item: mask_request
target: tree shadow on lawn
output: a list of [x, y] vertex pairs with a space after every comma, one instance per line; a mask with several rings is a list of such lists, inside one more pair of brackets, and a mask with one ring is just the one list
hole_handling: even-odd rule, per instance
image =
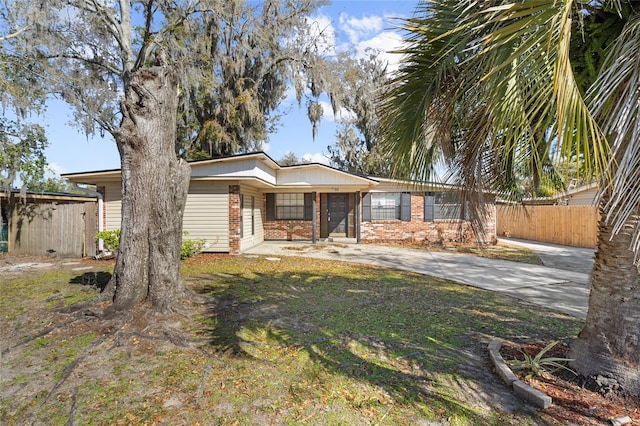
[[[487, 423], [486, 412], [498, 410], [506, 414], [516, 411], [533, 412], [512, 395], [492, 371], [486, 355], [486, 345], [493, 336], [515, 341], [533, 337], [540, 339], [560, 339], [575, 336], [580, 322], [568, 316], [544, 311], [537, 307], [504, 296], [430, 277], [372, 268], [357, 278], [336, 273], [318, 273], [285, 272], [253, 274], [250, 278], [226, 276], [200, 288], [200, 292], [213, 296], [216, 300], [208, 306], [210, 344], [218, 351], [241, 357], [255, 357], [255, 351], [247, 351], [251, 347], [270, 348], [295, 347], [306, 351], [311, 362], [336, 375], [373, 386], [381, 398], [386, 395], [398, 404], [414, 406], [419, 412], [427, 407], [433, 414], [444, 413], [465, 418], [475, 425]], [[479, 405], [486, 409], [477, 411]]]
[[69, 280], [69, 284], [79, 284], [95, 288], [102, 293], [112, 276], [112, 273], [107, 271], [90, 271], [74, 277]]

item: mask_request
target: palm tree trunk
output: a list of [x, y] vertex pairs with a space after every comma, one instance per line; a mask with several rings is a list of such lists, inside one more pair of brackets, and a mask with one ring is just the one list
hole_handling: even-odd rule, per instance
[[574, 359], [572, 366], [579, 374], [592, 379], [605, 390], [621, 390], [636, 395], [640, 395], [640, 275], [634, 262], [634, 254], [630, 249], [633, 223], [628, 223], [625, 229], [611, 238], [613, 228], [602, 220], [599, 226], [598, 247], [590, 282], [591, 286], [587, 317], [584, 327], [572, 345], [569, 356]]
[[175, 150], [177, 103], [177, 80], [171, 67], [164, 65], [140, 69], [131, 74], [121, 107], [123, 115], [121, 126], [115, 137], [121, 157], [122, 195], [122, 220], [119, 250], [113, 275], [108, 287], [113, 294], [113, 311], [124, 311], [141, 302], [150, 302], [153, 308], [160, 311], [171, 309], [172, 303], [183, 290], [180, 278], [180, 249], [182, 234], [182, 222], [190, 176], [190, 165], [176, 157]]

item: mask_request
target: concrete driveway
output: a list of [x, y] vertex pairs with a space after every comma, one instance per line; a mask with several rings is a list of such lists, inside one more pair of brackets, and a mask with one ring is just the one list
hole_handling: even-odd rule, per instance
[[593, 262], [593, 250], [551, 245], [517, 240], [502, 240], [509, 244], [525, 246], [537, 252], [546, 266], [540, 266], [478, 257], [470, 255], [364, 244], [321, 243], [314, 245], [302, 242], [266, 242], [245, 252], [250, 255], [310, 257], [362, 263], [408, 271], [444, 278], [472, 286], [502, 293], [579, 318], [586, 318], [588, 298], [589, 273]]

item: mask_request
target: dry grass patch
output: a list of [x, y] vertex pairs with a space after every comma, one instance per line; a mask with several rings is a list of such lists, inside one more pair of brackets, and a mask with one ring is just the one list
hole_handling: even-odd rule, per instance
[[472, 255], [486, 258], [504, 260], [522, 263], [538, 265], [543, 265], [542, 261], [535, 251], [529, 249], [521, 246], [512, 245], [500, 241], [494, 245], [472, 244], [452, 243], [436, 244], [398, 243], [393, 243], [388, 245], [414, 249], [418, 249], [439, 252], [455, 253]]

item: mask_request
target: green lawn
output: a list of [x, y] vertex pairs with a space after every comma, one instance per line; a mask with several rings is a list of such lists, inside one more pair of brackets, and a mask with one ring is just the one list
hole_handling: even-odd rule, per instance
[[77, 273], [61, 271], [54, 273], [39, 272], [0, 281], [0, 295], [2, 351], [0, 382], [0, 424], [64, 424], [71, 420], [76, 424], [230, 424], [411, 425], [443, 420], [454, 425], [542, 424], [545, 419], [512, 398], [487, 363], [486, 345], [493, 336], [508, 340], [529, 339], [556, 340], [570, 339], [578, 330], [581, 322], [504, 296], [426, 276], [345, 263], [292, 257], [270, 262], [263, 258], [200, 256], [183, 262], [183, 277], [196, 295], [172, 315], [151, 315], [138, 308], [139, 314], [126, 324], [65, 313], [64, 305], [97, 297], [97, 291], [82, 284]]

